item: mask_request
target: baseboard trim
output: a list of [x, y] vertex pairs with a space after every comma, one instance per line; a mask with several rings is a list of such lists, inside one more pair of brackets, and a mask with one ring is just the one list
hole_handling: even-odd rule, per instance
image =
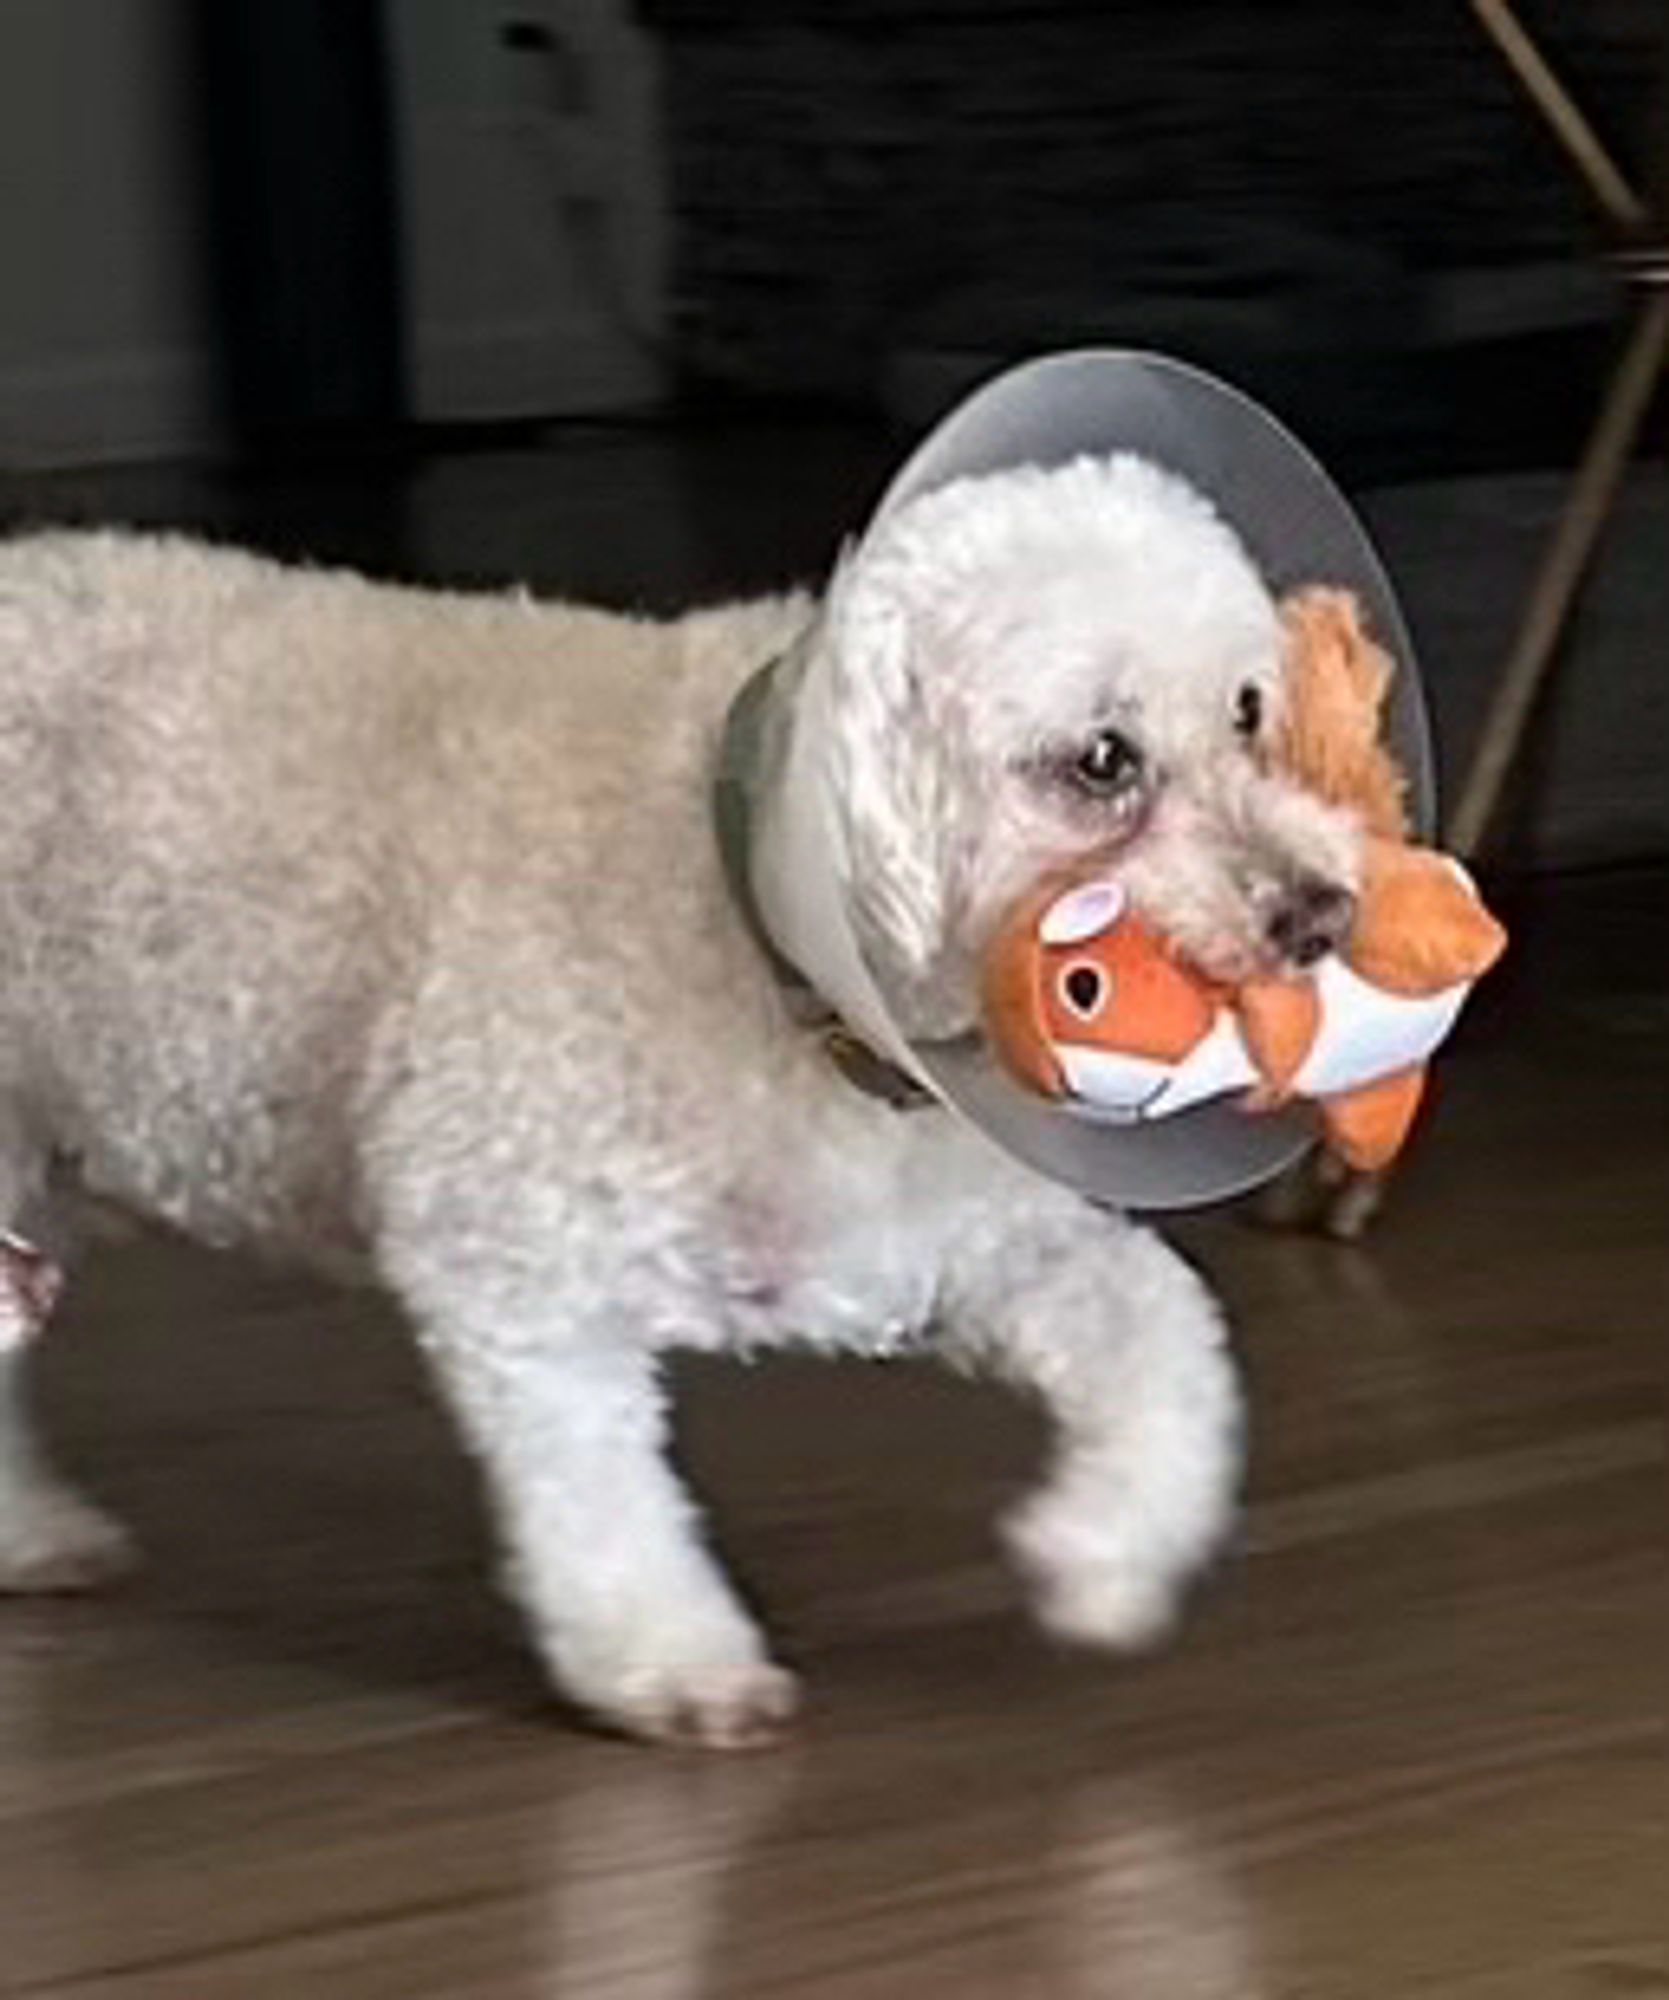
[[33, 470], [207, 455], [224, 446], [224, 431], [214, 416], [209, 357], [199, 349], [175, 348], [0, 366], [0, 468]]
[[652, 407], [664, 393], [663, 371], [653, 356], [621, 337], [569, 319], [543, 318], [492, 323], [458, 323], [417, 328], [414, 340], [415, 406], [426, 420], [485, 421], [530, 417], [621, 413]]

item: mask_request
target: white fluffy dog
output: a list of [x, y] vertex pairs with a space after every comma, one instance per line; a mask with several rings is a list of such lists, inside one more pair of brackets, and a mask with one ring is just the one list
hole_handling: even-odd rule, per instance
[[[65, 1177], [204, 1240], [363, 1268], [395, 1292], [488, 1479], [516, 1593], [554, 1681], [590, 1712], [638, 1735], [734, 1746], [773, 1734], [797, 1693], [724, 1578], [664, 1452], [661, 1354], [802, 1343], [879, 1355], [921, 1347], [996, 1370], [1041, 1398], [1058, 1431], [1047, 1479], [1007, 1528], [1050, 1629], [1116, 1647], [1153, 1638], [1224, 1531], [1238, 1483], [1239, 1396], [1217, 1309], [1196, 1276], [1154, 1235], [1029, 1174], [944, 1110], [901, 1111], [858, 1090], [800, 1026], [728, 892], [709, 816], [716, 743], [738, 687], [807, 627], [807, 600], [777, 599], [654, 623], [561, 604], [396, 589], [175, 540], [62, 533], [0, 547], [0, 1228], [40, 1238], [39, 1205]], [[971, 480], [916, 501], [885, 526], [820, 623], [861, 928], [923, 1034], [970, 1025], [978, 950], [1010, 896], [1048, 867], [1115, 848], [1136, 901], [1224, 973], [1324, 949], [1350, 908], [1356, 830], [1263, 772], [1256, 743], [1280, 699], [1279, 612], [1236, 539], [1188, 488], [1136, 459]], [[99, 1573], [119, 1552], [118, 1530], [60, 1483], [28, 1435], [18, 1397], [22, 1335], [46, 1295], [14, 1239], [0, 1314], [0, 1588], [60, 1587]]]

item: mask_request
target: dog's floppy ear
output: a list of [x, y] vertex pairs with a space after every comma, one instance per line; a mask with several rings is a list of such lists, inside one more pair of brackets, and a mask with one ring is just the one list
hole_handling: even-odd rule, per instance
[[967, 836], [965, 788], [956, 783], [921, 683], [915, 651], [919, 638], [912, 608], [886, 575], [861, 575], [847, 561], [831, 584], [824, 635], [830, 697], [824, 752], [849, 856], [851, 909], [866, 947], [890, 986], [889, 1002], [930, 1004], [925, 989], [941, 974], [958, 878], [957, 855]]

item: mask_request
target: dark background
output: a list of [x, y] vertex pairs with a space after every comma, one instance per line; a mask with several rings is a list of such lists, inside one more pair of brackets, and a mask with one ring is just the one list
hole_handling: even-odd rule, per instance
[[[26, 213], [39, 256], [71, 255], [123, 196], [75, 125], [88, 68], [120, 57], [63, 26], [107, 22], [152, 51], [177, 163], [165, 226], [179, 235], [177, 290], [190, 291], [201, 408], [159, 451], [92, 425], [67, 448], [0, 424], [0, 522], [110, 518], [186, 527], [405, 576], [571, 590], [655, 608], [817, 575], [911, 438], [968, 386], [1008, 360], [1081, 341], [1160, 347], [1220, 371], [1271, 403], [1362, 501], [1411, 605], [1449, 769], [1462, 761], [1616, 349], [1629, 306], [1601, 220], [1462, 0], [1408, 0], [1396, 7], [986, 0], [550, 0], [520, 9], [426, 0], [128, 0], [24, 0], [0, 26], [65, 101], [36, 144], [70, 159], [63, 173], [0, 172], [0, 220]], [[1662, 398], [1495, 849], [1503, 862], [1584, 867], [1656, 857], [1669, 847], [1669, 708], [1658, 607], [1669, 538]], [[1643, 181], [1669, 118], [1669, 11], [1657, 0], [1526, 0], [1525, 17], [1629, 172]], [[546, 310], [496, 382], [490, 355], [462, 389], [433, 362], [432, 299], [487, 272], [520, 286], [500, 319]], [[647, 312], [630, 270], [643, 233], [613, 153], [582, 148], [620, 123], [614, 31], [651, 76], [656, 297]], [[14, 256], [0, 285], [0, 391], [7, 309], [29, 321], [31, 267]], [[562, 313], [584, 307], [584, 334], [565, 363]], [[453, 152], [422, 154], [438, 103]], [[502, 170], [473, 170], [502, 141]]]

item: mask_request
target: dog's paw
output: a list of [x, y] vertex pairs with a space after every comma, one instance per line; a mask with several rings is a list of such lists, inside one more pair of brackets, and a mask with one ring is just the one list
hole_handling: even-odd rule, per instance
[[1066, 1643], [1137, 1654], [1160, 1646], [1172, 1633], [1178, 1621], [1178, 1597], [1173, 1588], [1127, 1566], [1109, 1565], [1059, 1573], [1033, 1583], [1032, 1606], [1042, 1629]]
[[605, 1701], [591, 1704], [608, 1724], [644, 1741], [676, 1746], [729, 1751], [768, 1748], [784, 1739], [800, 1708], [800, 1685], [794, 1674], [763, 1660], [651, 1670], [631, 1677]]
[[0, 1594], [62, 1595], [91, 1592], [121, 1581], [137, 1566], [137, 1553], [130, 1535], [117, 1521], [65, 1488], [54, 1486], [30, 1491], [17, 1501], [0, 1502]]
[[1139, 1560], [1114, 1537], [1090, 1531], [1069, 1515], [1053, 1510], [1046, 1501], [1025, 1507], [1005, 1524], [1004, 1541], [1028, 1587], [1034, 1614], [1045, 1631], [1064, 1642], [1132, 1653], [1148, 1650], [1165, 1641], [1177, 1623], [1185, 1578], [1172, 1567]]

